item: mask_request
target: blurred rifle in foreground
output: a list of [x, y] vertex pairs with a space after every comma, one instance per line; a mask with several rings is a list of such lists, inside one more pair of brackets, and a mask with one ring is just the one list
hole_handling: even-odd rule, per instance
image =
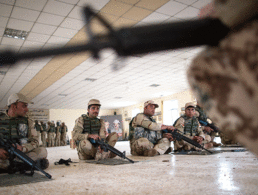
[[[118, 56], [125, 57], [159, 51], [204, 45], [217, 45], [219, 41], [226, 36], [229, 31], [229, 29], [222, 24], [219, 20], [210, 18], [202, 19], [186, 20], [181, 22], [177, 22], [158, 24], [152, 24], [144, 26], [126, 27], [115, 30], [111, 26], [106, 20], [99, 15], [93, 12], [91, 8], [87, 6], [84, 9], [84, 13], [86, 21], [86, 28], [90, 39], [88, 43], [74, 46], [69, 46], [42, 50], [38, 49], [39, 50], [34, 49], [30, 51], [18, 53], [7, 51], [0, 54], [0, 66], [4, 64], [13, 64], [21, 60], [57, 55], [89, 51], [92, 53], [94, 58], [99, 58], [99, 52], [104, 49], [109, 48], [114, 49]], [[101, 35], [94, 35], [90, 28], [91, 20], [95, 17], [108, 29], [108, 33]]]
[[170, 133], [174, 139], [178, 140], [179, 141], [183, 140], [192, 145], [201, 149], [205, 150], [211, 154], [212, 154], [212, 152], [206, 149], [200, 144], [193, 140], [181, 134], [179, 130], [177, 129], [172, 130], [174, 131], [170, 130], [166, 130], [168, 129], [164, 130], [163, 129], [163, 133]]
[[111, 152], [112, 152], [118, 156], [122, 158], [127, 159], [129, 162], [134, 163], [134, 161], [130, 159], [125, 156], [125, 151], [123, 152], [121, 152], [115, 148], [104, 142], [100, 140], [95, 140], [91, 138], [90, 141], [95, 147], [101, 146], [99, 147], [104, 150], [106, 152], [110, 151]]
[[[27, 175], [31, 175], [31, 177], [34, 173], [34, 170], [37, 170], [44, 174], [44, 175], [50, 179], [51, 179], [52, 176], [44, 171], [38, 166], [37, 165], [35, 161], [34, 161], [29, 157], [21, 151], [19, 150], [14, 146], [12, 146], [16, 144], [14, 143], [13, 143], [9, 140], [5, 141], [4, 139], [0, 138], [0, 148], [2, 148], [6, 150], [8, 152], [9, 156], [10, 165], [9, 166], [9, 170], [8, 170], [10, 174], [20, 171], [18, 172], [22, 173], [26, 173], [28, 166], [30, 169], [31, 173]], [[23, 162], [18, 162], [13, 159], [16, 157], [22, 161]]]

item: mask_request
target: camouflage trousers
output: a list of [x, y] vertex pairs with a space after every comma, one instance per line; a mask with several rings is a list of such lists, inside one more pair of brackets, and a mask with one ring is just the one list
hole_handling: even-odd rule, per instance
[[[79, 142], [79, 144], [77, 148], [78, 155], [80, 160], [87, 160], [94, 159], [97, 152], [97, 148], [93, 146], [89, 140], [83, 140]], [[109, 134], [106, 138], [107, 143], [111, 146], [114, 147], [118, 139], [118, 136], [116, 132], [112, 132], [114, 133]]]
[[144, 152], [144, 151], [149, 150], [153, 148], [157, 150], [158, 151], [160, 155], [164, 154], [168, 149], [170, 146], [170, 142], [167, 138], [163, 138], [159, 140], [157, 144], [155, 144], [155, 145], [146, 138], [140, 138], [138, 139], [134, 139], [130, 140], [130, 142], [131, 154], [137, 156], [143, 156]]
[[56, 133], [51, 132], [49, 133], [48, 134], [48, 147], [54, 147], [55, 145], [55, 136], [54, 138], [55, 134]]
[[43, 147], [46, 147], [46, 133], [44, 130], [41, 134], [41, 139]]
[[[183, 149], [184, 150], [189, 150], [193, 149], [197, 150], [201, 150], [201, 149], [194, 146], [182, 140], [180, 141], [175, 140], [177, 141], [174, 141], [174, 150], [179, 150], [179, 151]], [[210, 135], [205, 134], [205, 137], [202, 143], [202, 145], [206, 144], [211, 142], [211, 139]], [[192, 137], [188, 136], [188, 137], [192, 139]]]
[[66, 146], [67, 144], [66, 137], [66, 133], [62, 133], [61, 136], [61, 146]]
[[199, 54], [193, 61], [188, 71], [188, 77], [189, 83], [197, 99], [210, 117], [218, 126], [223, 131], [233, 133], [238, 141], [256, 154], [258, 154], [258, 116], [257, 112], [258, 108], [258, 27], [258, 21], [256, 20], [250, 22], [230, 33], [226, 38], [221, 41], [217, 47], [212, 47], [208, 48]]
[[[46, 148], [42, 147], [38, 147], [31, 151], [26, 153], [25, 154], [33, 160], [35, 161], [43, 158], [47, 158], [47, 152]], [[0, 169], [7, 169], [9, 165], [10, 164], [8, 159], [6, 160], [0, 160]]]
[[55, 146], [60, 146], [60, 142], [61, 134], [59, 133], [57, 133], [55, 139]]

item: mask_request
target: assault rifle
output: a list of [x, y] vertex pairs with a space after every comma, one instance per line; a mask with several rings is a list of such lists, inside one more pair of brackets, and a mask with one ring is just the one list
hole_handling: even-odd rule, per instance
[[202, 120], [199, 120], [198, 118], [198, 120], [201, 125], [211, 127], [209, 128], [213, 129], [214, 132], [219, 132], [219, 128], [214, 125], [213, 123], [209, 123]]
[[201, 149], [205, 150], [211, 154], [212, 154], [212, 152], [206, 149], [200, 144], [193, 140], [181, 134], [179, 130], [177, 129], [172, 130], [174, 131], [170, 130], [166, 129], [167, 130], [163, 130], [163, 133], [168, 133], [172, 134], [172, 137], [177, 140], [179, 141], [183, 140], [192, 145]]
[[100, 146], [102, 150], [103, 149], [106, 152], [110, 151], [111, 152], [112, 152], [118, 156], [122, 158], [127, 159], [129, 162], [134, 163], [134, 161], [130, 159], [125, 156], [125, 151], [123, 152], [121, 152], [115, 148], [104, 142], [100, 140], [95, 140], [91, 138], [90, 141], [90, 142], [96, 147]]
[[[20, 159], [23, 163], [21, 163], [30, 167], [31, 174], [27, 174], [32, 176], [34, 174], [34, 170], [37, 170], [44, 174], [44, 175], [50, 179], [51, 179], [52, 176], [44, 171], [38, 166], [37, 165], [35, 161], [34, 161], [29, 157], [21, 151], [17, 149], [17, 148], [13, 142], [9, 140], [6, 141], [0, 137], [0, 148], [2, 148], [6, 150], [9, 154], [9, 162], [10, 160], [9, 173], [16, 173], [14, 172], [20, 171], [20, 173], [25, 173], [26, 171], [25, 167], [21, 166], [22, 167], [15, 167], [16, 163], [15, 165], [14, 158], [16, 157]], [[16, 169], [17, 168], [19, 169]]]
[[[86, 23], [86, 28], [89, 38], [89, 42], [85, 44], [81, 44], [74, 46], [66, 46], [62, 48], [59, 47], [55, 48], [42, 50], [40, 49], [35, 49], [25, 52], [16, 53], [12, 51], [6, 51], [0, 54], [0, 66], [4, 64], [13, 64], [21, 60], [64, 54], [74, 53], [86, 51], [90, 51], [93, 55], [94, 58], [99, 58], [99, 52], [104, 49], [111, 48], [117, 53], [117, 55], [122, 57], [143, 54], [147, 54], [151, 52], [160, 51], [204, 45], [217, 45], [219, 41], [227, 35], [229, 31], [229, 28], [222, 24], [220, 20], [211, 18], [187, 20], [180, 22], [174, 22], [159, 24], [154, 24], [142, 26], [130, 27], [126, 27], [118, 29], [114, 29], [101, 15], [97, 14], [88, 6], [84, 7], [84, 12]], [[108, 31], [106, 34], [100, 34], [94, 35], [90, 25], [93, 18], [98, 19]]]

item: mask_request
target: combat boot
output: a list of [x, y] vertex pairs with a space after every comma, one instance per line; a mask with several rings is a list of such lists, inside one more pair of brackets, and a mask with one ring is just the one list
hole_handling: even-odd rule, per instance
[[155, 156], [159, 154], [157, 150], [153, 148], [152, 149], [146, 150], [144, 152], [144, 156], [148, 156], [151, 157]]
[[97, 152], [95, 156], [95, 160], [97, 161], [101, 160], [102, 156], [101, 152], [98, 150], [97, 151]]
[[42, 159], [40, 159], [36, 161], [36, 165], [42, 169], [43, 170], [47, 169], [49, 167], [49, 163], [48, 159], [44, 158]]

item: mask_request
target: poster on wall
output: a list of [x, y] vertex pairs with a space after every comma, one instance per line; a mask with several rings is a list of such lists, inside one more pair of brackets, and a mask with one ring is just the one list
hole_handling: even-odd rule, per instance
[[122, 134], [123, 136], [123, 128], [122, 130], [123, 126], [122, 115], [112, 115], [110, 116], [101, 116], [100, 119], [103, 119], [105, 123], [105, 128], [107, 133], [109, 134], [113, 132], [116, 132], [117, 133], [119, 137], [118, 140], [122, 140], [123, 139]]
[[49, 118], [49, 110], [41, 109], [29, 109], [29, 115], [33, 121], [34, 120], [43, 121], [45, 123], [47, 123]]

